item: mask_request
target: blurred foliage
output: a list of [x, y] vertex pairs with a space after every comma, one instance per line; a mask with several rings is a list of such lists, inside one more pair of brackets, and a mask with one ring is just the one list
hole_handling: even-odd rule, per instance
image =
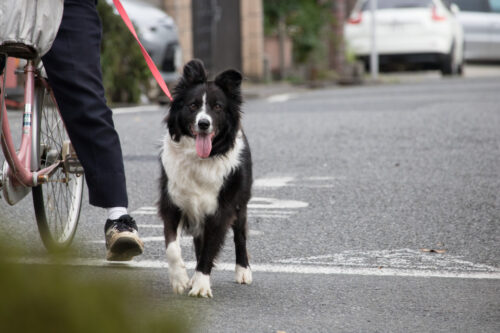
[[148, 89], [150, 74], [146, 63], [139, 47], [133, 36], [128, 30], [121, 18], [113, 12], [112, 7], [104, 1], [99, 1], [97, 7], [102, 23], [102, 31], [103, 29], [101, 52], [101, 62], [103, 74], [103, 82], [108, 102], [121, 103], [138, 103], [142, 92]]
[[286, 28], [286, 34], [292, 39], [293, 45], [293, 57], [295, 62], [299, 64], [315, 61], [315, 54], [323, 54], [326, 47], [325, 42], [325, 29], [332, 18], [331, 11], [331, 0], [267, 0], [263, 2], [264, 4], [264, 23], [265, 35], [278, 35], [280, 18], [283, 20]]
[[146, 332], [150, 333], [161, 332], [190, 332], [186, 319], [178, 314], [170, 313], [160, 310], [151, 311], [151, 305], [140, 289], [121, 279], [96, 278], [94, 272], [82, 273], [82, 268], [59, 265], [57, 260], [70, 260], [71, 258], [53, 258], [55, 265], [32, 265], [13, 262], [20, 251], [15, 252], [0, 245], [0, 328], [0, 332], [46, 333], [123, 333]]

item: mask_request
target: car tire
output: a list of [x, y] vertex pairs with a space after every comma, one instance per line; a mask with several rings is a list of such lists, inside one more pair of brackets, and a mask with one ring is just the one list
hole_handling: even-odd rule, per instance
[[459, 66], [455, 64], [454, 54], [455, 52], [455, 44], [453, 43], [450, 51], [448, 54], [444, 55], [441, 61], [441, 68], [440, 68], [442, 76], [450, 76], [458, 73], [459, 71]]
[[463, 76], [464, 72], [464, 62], [462, 61], [458, 66], [457, 64], [457, 68], [456, 75], [461, 76]]
[[461, 60], [460, 62], [457, 66], [457, 75], [459, 76], [463, 76], [464, 74], [465, 56], [464, 58], [465, 43], [462, 48]]

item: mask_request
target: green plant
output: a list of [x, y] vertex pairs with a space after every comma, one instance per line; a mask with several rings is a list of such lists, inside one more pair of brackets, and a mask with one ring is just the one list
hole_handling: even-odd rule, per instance
[[293, 57], [295, 62], [299, 64], [314, 62], [314, 56], [315, 52], [322, 54], [325, 47], [324, 29], [331, 19], [331, 1], [303, 0], [266, 0], [264, 3], [264, 26], [266, 35], [275, 35], [279, 33], [279, 27], [281, 21], [286, 25], [286, 34], [291, 37], [293, 44]]
[[104, 1], [99, 1], [97, 7], [102, 23], [102, 28], [103, 32], [101, 50], [101, 61], [103, 76], [103, 82], [107, 100], [116, 103], [137, 103], [140, 98], [141, 92], [147, 90], [149, 83], [149, 72], [139, 47], [134, 38], [128, 30], [119, 16], [114, 13], [112, 7]]
[[348, 64], [354, 64], [357, 60], [356, 55], [355, 53], [347, 42], [346, 41], [345, 52], [345, 59]]
[[20, 250], [14, 250], [1, 238], [0, 247], [0, 327], [0, 332], [47, 333], [121, 333], [190, 332], [191, 330], [183, 313], [166, 312], [163, 308], [153, 310], [149, 300], [142, 289], [137, 287], [137, 283], [128, 282], [122, 277], [117, 277], [119, 270], [112, 272], [114, 278], [104, 277], [96, 278], [104, 272], [62, 265], [66, 261], [71, 262], [72, 258], [64, 256], [52, 257], [52, 265], [23, 264], [19, 258]]

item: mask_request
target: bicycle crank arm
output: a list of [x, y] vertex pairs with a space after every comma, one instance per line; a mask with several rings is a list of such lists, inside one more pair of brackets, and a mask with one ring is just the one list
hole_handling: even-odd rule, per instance
[[63, 161], [57, 161], [59, 162], [53, 164], [47, 168], [43, 169], [36, 173], [34, 173], [34, 179], [36, 179], [36, 183], [35, 186], [37, 185], [46, 183], [50, 181], [50, 177], [57, 171], [57, 169], [63, 165]]

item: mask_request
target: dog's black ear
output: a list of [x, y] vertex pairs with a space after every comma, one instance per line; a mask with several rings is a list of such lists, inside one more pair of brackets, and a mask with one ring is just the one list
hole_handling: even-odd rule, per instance
[[215, 79], [215, 84], [219, 86], [221, 88], [226, 91], [233, 91], [231, 90], [239, 89], [242, 81], [242, 76], [238, 71], [230, 69], [223, 72], [218, 75]]
[[207, 75], [202, 61], [198, 59], [193, 59], [187, 63], [184, 67], [183, 72], [183, 78], [187, 84], [194, 84], [203, 83], [207, 81]]

